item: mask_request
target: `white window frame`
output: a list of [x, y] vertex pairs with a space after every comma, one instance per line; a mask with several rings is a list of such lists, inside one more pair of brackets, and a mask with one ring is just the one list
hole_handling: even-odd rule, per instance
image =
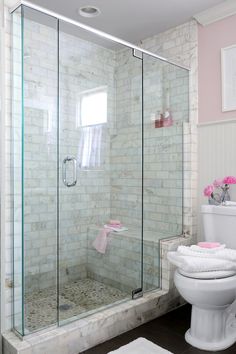
[[107, 104], [106, 109], [106, 120], [97, 123], [91, 124], [82, 124], [81, 110], [82, 102], [83, 98], [90, 95], [98, 93], [103, 93], [103, 92], [107, 94], [107, 86], [100, 86], [93, 89], [86, 90], [79, 94], [77, 101], [76, 114], [76, 126], [77, 128], [81, 128], [85, 127], [98, 125], [107, 123], [107, 116], [108, 98], [106, 103]]
[[[236, 91], [236, 66], [235, 62], [236, 54], [236, 44], [234, 44], [234, 45], [223, 48], [221, 48], [221, 66], [222, 88], [222, 112], [232, 111], [236, 110], [236, 95], [235, 97]], [[229, 63], [233, 63], [230, 67]]]

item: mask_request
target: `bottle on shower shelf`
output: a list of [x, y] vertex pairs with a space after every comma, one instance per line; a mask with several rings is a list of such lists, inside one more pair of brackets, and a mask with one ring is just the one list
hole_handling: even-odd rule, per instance
[[167, 86], [164, 91], [163, 112], [163, 127], [169, 127], [173, 125], [173, 120], [170, 108], [170, 89], [168, 84], [168, 88]]
[[156, 114], [155, 123], [155, 128], [162, 128], [163, 126], [163, 121], [164, 119], [163, 114], [158, 111]]
[[156, 116], [155, 123], [155, 128], [158, 128], [169, 127], [173, 125], [173, 120], [172, 115], [169, 109], [165, 109], [167, 110], [163, 113], [165, 114], [160, 113]]
[[164, 127], [168, 127], [173, 125], [173, 120], [172, 115], [169, 109], [170, 108], [167, 108], [164, 114], [163, 123], [162, 127], [163, 126]]

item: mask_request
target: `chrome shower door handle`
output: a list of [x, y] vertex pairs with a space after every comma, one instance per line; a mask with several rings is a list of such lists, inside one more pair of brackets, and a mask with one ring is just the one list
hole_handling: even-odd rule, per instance
[[[67, 156], [63, 161], [62, 168], [62, 178], [63, 182], [66, 187], [72, 187], [76, 185], [77, 181], [77, 162], [75, 158]], [[71, 161], [73, 162], [73, 178], [72, 182], [67, 182], [67, 166], [68, 162], [72, 162]]]

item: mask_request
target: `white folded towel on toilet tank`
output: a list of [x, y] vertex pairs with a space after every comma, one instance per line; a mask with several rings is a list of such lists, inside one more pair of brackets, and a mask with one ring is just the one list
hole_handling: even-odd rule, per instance
[[226, 260], [234, 262], [236, 262], [236, 250], [227, 248], [220, 247], [209, 249], [203, 248], [196, 245], [193, 245], [189, 247], [187, 246], [179, 246], [177, 250], [178, 254], [183, 256], [200, 257], [206, 259], [213, 258]]
[[225, 201], [224, 204], [226, 206], [236, 206], [236, 202], [232, 201]]
[[178, 252], [178, 251], [176, 252], [168, 252], [167, 257], [170, 262], [179, 268], [186, 272], [206, 272], [213, 271], [232, 270], [236, 271], [236, 262], [231, 261], [229, 260], [218, 258], [214, 258], [206, 256], [205, 257], [201, 256], [202, 257], [196, 256], [190, 256], [184, 255]]
[[192, 245], [188, 247], [186, 246], [179, 246], [179, 247], [183, 248], [182, 247], [190, 249], [193, 251], [204, 253], [210, 253], [208, 254], [216, 253], [221, 250], [226, 248], [225, 244], [221, 244], [220, 246], [212, 248], [205, 248], [198, 245]]

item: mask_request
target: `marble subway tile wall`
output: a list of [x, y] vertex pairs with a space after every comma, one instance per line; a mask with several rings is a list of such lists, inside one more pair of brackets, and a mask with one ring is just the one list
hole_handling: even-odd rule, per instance
[[190, 68], [189, 77], [189, 122], [183, 124], [184, 135], [183, 142], [184, 164], [184, 212], [183, 217], [184, 233], [191, 236], [194, 242], [197, 232], [196, 228], [197, 224], [197, 192], [197, 129], [196, 127], [198, 119], [198, 40], [197, 23], [194, 19], [179, 26], [170, 29], [151, 38], [148, 38], [141, 42], [141, 46], [146, 49], [182, 64]]
[[[141, 46], [146, 49], [163, 56], [171, 60], [186, 66], [190, 68], [189, 77], [189, 114], [189, 122], [183, 122], [183, 155], [184, 165], [183, 178], [184, 185], [183, 206], [183, 225], [184, 233], [193, 237], [193, 243], [196, 238], [196, 230], [197, 222], [196, 218], [197, 202], [197, 129], [196, 127], [198, 119], [198, 54], [198, 41], [197, 22], [192, 20], [150, 38], [146, 39], [141, 42]], [[169, 67], [170, 72], [173, 72], [176, 78], [173, 82], [174, 84], [171, 89], [174, 100], [174, 109], [173, 114], [174, 120], [186, 119], [187, 107], [187, 101], [182, 101], [183, 97], [182, 93], [186, 91], [187, 83], [183, 81], [183, 87], [180, 82], [187, 79], [183, 77], [183, 72], [177, 70], [176, 74], [174, 68]], [[179, 80], [177, 78], [180, 73]]]
[[[87, 277], [86, 263], [87, 259], [87, 229], [89, 225], [96, 223], [101, 224], [109, 217], [110, 209], [109, 148], [109, 127], [104, 125], [102, 138], [103, 150], [102, 163], [98, 170], [91, 168], [83, 169], [78, 166], [78, 178], [77, 185], [72, 188], [65, 187], [61, 179], [63, 159], [67, 156], [72, 156], [79, 160], [78, 149], [83, 127], [79, 127], [77, 108], [79, 95], [85, 91], [106, 85], [108, 96], [108, 124], [113, 121], [113, 104], [114, 88], [113, 79], [114, 55], [112, 51], [80, 39], [61, 31], [60, 36], [60, 57], [59, 76], [60, 82], [59, 115], [60, 119], [59, 128], [59, 190], [60, 212], [59, 230], [60, 264], [60, 278], [61, 282]], [[54, 28], [25, 19], [25, 48], [29, 48], [29, 57], [25, 59], [25, 180], [25, 237], [25, 252], [26, 260], [25, 264], [26, 292], [39, 288], [44, 288], [56, 283], [57, 230], [57, 34]]]
[[[156, 61], [152, 58], [144, 56], [144, 239], [146, 232], [153, 232], [153, 238], [157, 240], [161, 238], [171, 237], [182, 234], [183, 196], [183, 172], [184, 168], [183, 149], [183, 124], [189, 120], [188, 71], [160, 61]], [[160, 114], [165, 114], [165, 110], [169, 110], [173, 120], [173, 125], [168, 127], [156, 128], [153, 119], [159, 119]]]
[[25, 293], [38, 289], [47, 287], [56, 283], [57, 227], [57, 209], [56, 205], [57, 199], [57, 42], [56, 21], [52, 19], [47, 27], [39, 22], [46, 17], [41, 15], [38, 23], [30, 19], [31, 12], [26, 10], [24, 20], [24, 46], [23, 50], [24, 64], [24, 99], [22, 103], [24, 107], [23, 114], [24, 133], [22, 146], [24, 162], [22, 166], [24, 170], [23, 192], [24, 198], [23, 220], [24, 228], [24, 267]]
[[[167, 65], [155, 59], [144, 56], [144, 130], [143, 134], [144, 142], [143, 150], [144, 156], [144, 213], [145, 231], [154, 233], [153, 240], [161, 238], [181, 234], [182, 230], [182, 189], [183, 167], [183, 122], [188, 121], [188, 73], [183, 70]], [[113, 191], [111, 196], [112, 202], [112, 216], [121, 218], [124, 223], [139, 230], [141, 223], [141, 170], [142, 151], [141, 120], [141, 91], [139, 86], [135, 87], [130, 76], [131, 70], [134, 66], [129, 57], [130, 53], [124, 50], [119, 56], [125, 56], [127, 62], [131, 64], [117, 69], [117, 121], [117, 135], [112, 138], [112, 147], [111, 151], [112, 157], [112, 185]], [[165, 82], [168, 82], [170, 108], [172, 112], [174, 122], [172, 127], [156, 129], [154, 121], [167, 107], [163, 108]], [[132, 92], [131, 105], [127, 105], [127, 93]]]
[[[60, 222], [59, 226], [60, 232], [59, 242], [66, 245], [60, 254], [60, 275], [63, 282], [65, 272], [73, 275], [70, 280], [79, 278], [87, 275], [87, 264], [88, 260], [87, 247], [87, 237], [88, 227], [94, 224], [103, 225], [110, 217], [110, 135], [114, 127], [115, 103], [114, 71], [115, 57], [112, 50], [78, 38], [61, 31], [60, 36], [60, 136], [60, 164], [66, 156], [74, 156], [77, 160], [77, 183], [75, 187], [67, 188], [60, 181]], [[83, 156], [78, 150], [82, 139], [86, 139], [87, 129], [79, 126], [78, 107], [80, 96], [101, 87], [107, 91], [107, 123], [102, 124], [101, 141], [101, 162], [94, 167], [81, 167]], [[83, 153], [86, 153], [84, 145]], [[77, 267], [83, 263], [83, 267]]]
[[116, 114], [117, 130], [115, 135], [111, 137], [111, 214], [112, 218], [119, 219], [124, 224], [137, 232], [137, 237], [141, 238], [142, 192], [142, 61], [132, 55], [132, 51], [128, 49], [123, 49], [117, 52], [116, 59]]
[[[117, 133], [112, 136], [114, 143], [111, 147], [112, 165], [115, 170], [115, 174], [111, 176], [111, 184], [109, 177], [109, 160], [105, 161], [106, 172], [100, 171], [79, 171], [79, 189], [69, 190], [61, 186], [60, 191], [61, 210], [60, 227], [61, 252], [60, 257], [60, 273], [62, 278], [71, 273], [70, 279], [86, 276], [86, 247], [87, 227], [91, 224], [102, 224], [109, 215], [109, 187], [112, 186], [112, 199], [116, 200], [117, 206], [112, 210], [114, 218], [120, 217], [124, 222], [137, 230], [137, 236], [140, 237], [141, 217], [141, 63], [139, 59], [132, 57], [130, 52], [125, 51], [125, 58], [116, 56], [116, 117]], [[105, 58], [103, 48], [96, 49], [96, 63], [89, 63], [89, 58], [94, 57], [94, 47], [89, 43], [80, 41], [72, 36], [62, 33], [60, 47], [60, 77], [61, 81], [60, 110], [60, 130], [61, 135], [60, 143], [61, 157], [68, 155], [76, 156], [81, 133], [76, 125], [76, 106], [79, 92], [106, 84], [108, 77], [101, 78], [106, 71], [104, 66], [110, 62], [111, 50]], [[182, 177], [181, 173], [182, 165], [182, 132], [175, 129], [156, 131], [156, 135], [152, 136], [153, 123], [147, 113], [148, 120], [145, 138], [147, 160], [145, 170], [151, 170], [156, 161], [150, 161], [150, 156], [160, 158], [156, 150], [156, 139], [164, 135], [165, 141], [168, 136], [175, 136], [172, 146], [180, 144], [180, 148], [174, 149], [175, 155], [171, 154], [172, 164], [166, 168], [175, 171], [178, 163], [176, 155], [179, 155], [179, 175], [176, 182], [176, 195], [171, 196], [168, 190], [168, 200], [179, 215], [179, 221], [172, 210], [171, 220], [167, 222], [170, 213], [170, 209], [166, 207], [164, 215], [158, 216], [157, 209], [158, 204], [152, 202], [150, 211], [150, 197], [147, 198], [145, 209], [147, 231], [159, 232], [157, 239], [181, 233], [181, 227], [182, 217], [180, 209], [182, 204]], [[30, 274], [39, 274], [33, 281], [31, 276], [29, 283], [33, 288], [37, 282], [38, 286], [47, 287], [53, 277], [55, 282], [55, 270], [51, 269], [47, 257], [52, 258], [55, 265], [56, 248], [56, 238], [54, 234], [54, 247], [43, 247], [42, 240], [39, 246], [39, 259], [33, 257], [37, 251], [36, 246], [29, 242], [28, 257], [28, 267]], [[163, 80], [153, 78], [151, 86], [147, 77], [147, 91], [146, 110], [153, 113], [163, 101], [159, 100], [152, 110], [152, 105], [156, 101], [150, 98], [150, 93], [153, 89], [153, 85], [159, 86], [160, 98], [163, 93]], [[55, 120], [50, 128], [52, 132], [46, 132], [47, 146], [56, 142], [56, 129]], [[146, 180], [157, 187], [156, 180], [161, 184], [155, 189], [161, 194], [162, 181], [155, 170], [150, 172], [154, 178]], [[44, 86], [48, 90], [47, 82], [37, 82], [34, 87], [39, 91], [44, 101], [45, 97], [42, 92]], [[114, 60], [113, 65], [109, 71], [111, 84], [107, 86], [109, 94], [113, 92]], [[157, 70], [158, 64], [152, 63], [151, 68], [155, 73], [156, 77], [163, 77], [162, 70]], [[182, 81], [172, 75], [171, 82], [172, 87], [183, 85]], [[122, 193], [114, 193], [123, 181], [123, 203], [118, 204]], [[92, 189], [96, 189], [98, 201], [93, 201], [94, 209], [91, 202]], [[39, 33], [43, 32], [42, 41], [44, 46], [46, 30], [40, 32], [41, 24], [34, 24], [35, 32], [39, 26]], [[163, 169], [162, 163], [157, 168], [162, 177], [167, 175]], [[41, 223], [33, 226], [37, 233], [38, 229], [45, 228], [45, 224]], [[159, 204], [163, 206], [163, 199], [167, 196], [158, 195]], [[48, 240], [52, 234], [46, 233], [45, 229], [41, 232]], [[42, 65], [50, 66], [46, 58], [42, 58]], [[55, 165], [51, 164], [48, 168], [55, 174]], [[182, 100], [187, 97], [187, 90], [181, 93]], [[48, 120], [51, 112], [41, 112]], [[29, 153], [34, 152], [35, 146], [29, 145]], [[103, 190], [103, 199], [101, 200], [98, 190]], [[108, 117], [112, 123], [112, 112], [108, 112]], [[55, 208], [52, 215], [55, 229]], [[49, 45], [57, 43], [50, 37]], [[42, 270], [48, 268], [48, 278]], [[34, 94], [31, 89], [29, 95], [33, 100]], [[38, 183], [29, 176], [30, 183]], [[38, 264], [42, 265], [35, 271], [34, 265]], [[93, 68], [93, 71], [85, 70], [84, 65], [88, 68]], [[29, 64], [29, 72], [33, 75], [32, 68]], [[85, 193], [88, 200], [83, 199], [83, 192]], [[162, 155], [165, 159], [167, 155], [165, 150]], [[164, 185], [163, 189], [164, 194], [168, 189]], [[105, 150], [109, 151], [109, 140]], [[54, 194], [54, 205], [55, 207], [56, 190]], [[106, 204], [107, 212], [102, 209]], [[28, 81], [34, 81], [29, 75]], [[118, 150], [121, 156], [115, 156]], [[166, 75], [163, 79], [171, 79]], [[77, 203], [80, 195], [81, 203]], [[107, 191], [100, 189], [105, 186]], [[132, 201], [133, 196], [138, 202]], [[178, 85], [172, 85], [176, 80]], [[50, 91], [55, 94], [55, 88]], [[134, 169], [131, 162], [136, 164]], [[147, 188], [148, 193], [153, 190]], [[97, 60], [102, 56], [102, 61]], [[52, 154], [56, 157], [55, 150]], [[177, 100], [179, 104], [185, 104]], [[114, 149], [115, 143], [118, 149]], [[122, 164], [118, 164], [120, 158]], [[56, 175], [54, 176], [54, 188]], [[54, 105], [49, 103], [49, 107]]]
[[[98, 227], [90, 227], [88, 234], [88, 273], [89, 277], [124, 291], [128, 297], [131, 297], [132, 291], [142, 287], [142, 239], [139, 231], [135, 229], [118, 233], [114, 232], [110, 233], [108, 237], [108, 246], [105, 254], [100, 254], [92, 247], [92, 243], [98, 232]], [[143, 285], [144, 290], [158, 288], [160, 284], [160, 268], [159, 243], [152, 240], [145, 240], [143, 246], [145, 250], [143, 261], [144, 280]]]
[[[159, 287], [156, 279], [153, 284], [149, 281], [154, 271], [158, 268], [157, 264], [159, 256], [159, 239], [170, 237], [182, 234], [183, 226], [183, 177], [184, 161], [183, 157], [184, 145], [183, 140], [184, 124], [189, 118], [189, 92], [188, 72], [174, 66], [144, 55], [143, 82], [144, 125], [143, 133], [144, 193], [143, 197], [144, 205], [144, 257], [151, 259], [150, 264], [144, 264], [144, 291], [154, 286]], [[118, 218], [135, 233], [137, 238], [141, 239], [141, 205], [142, 183], [141, 179], [142, 149], [141, 113], [142, 97], [140, 74], [140, 60], [132, 58], [128, 49], [117, 52], [116, 84], [117, 88], [117, 134], [112, 137], [111, 146], [111, 212], [112, 218]], [[173, 118], [173, 126], [156, 129], [154, 120], [158, 118], [168, 107], [171, 111]], [[157, 243], [151, 258], [147, 244], [150, 240]]]

